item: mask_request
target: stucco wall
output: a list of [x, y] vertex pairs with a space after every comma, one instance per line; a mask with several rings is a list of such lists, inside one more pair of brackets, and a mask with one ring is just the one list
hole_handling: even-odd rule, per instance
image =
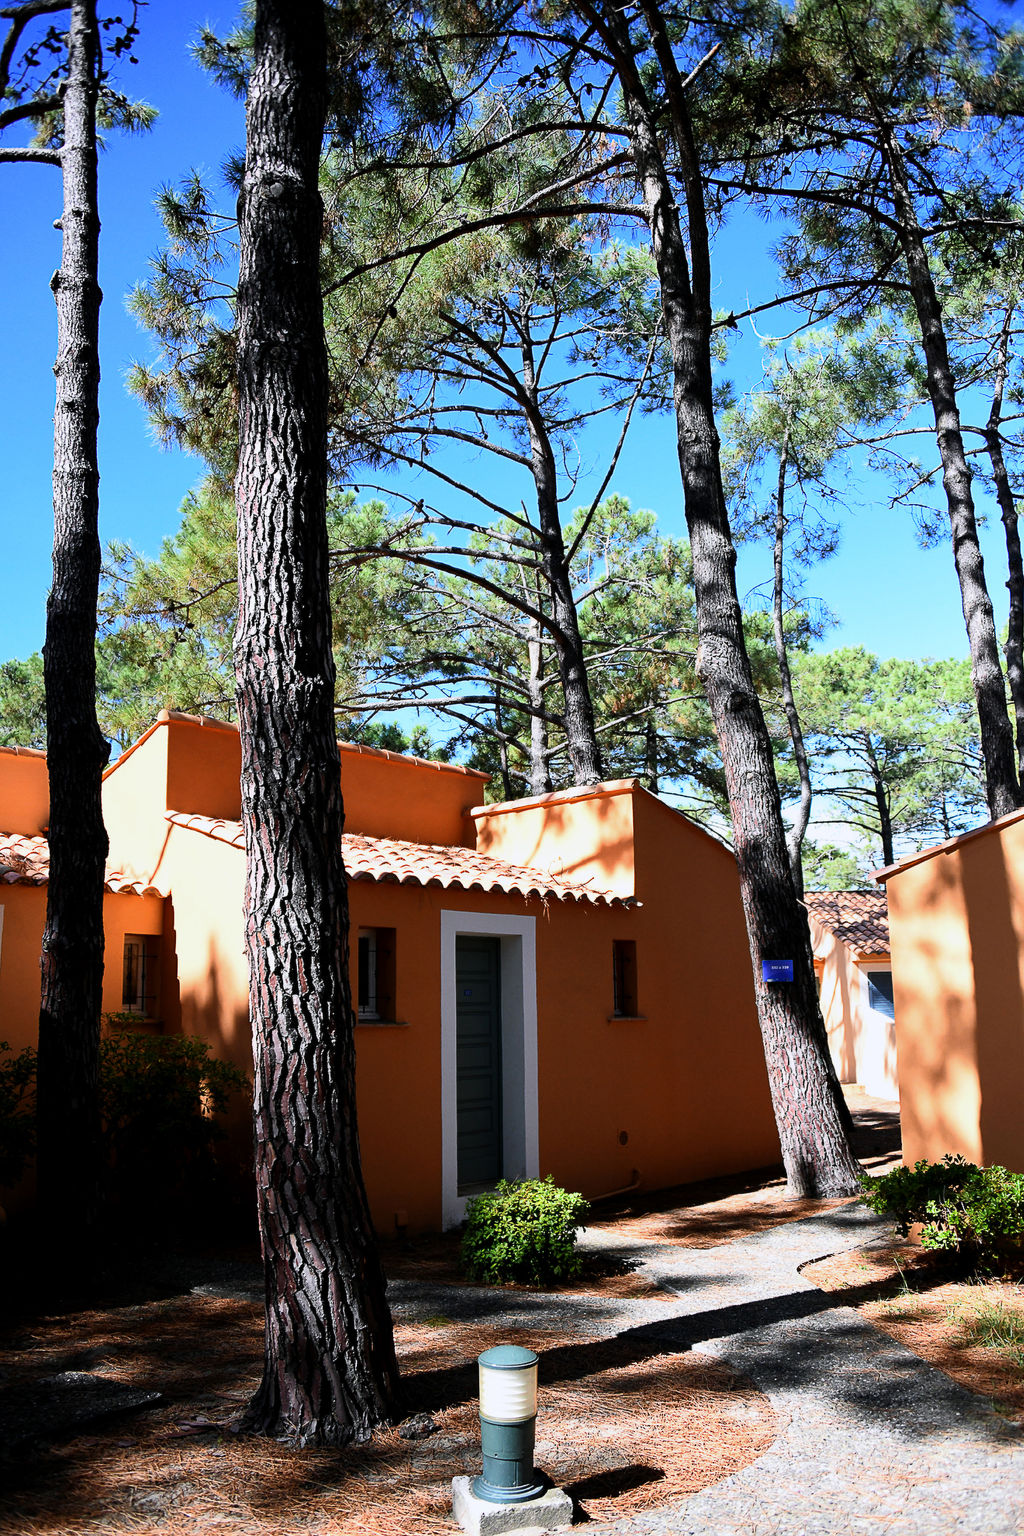
[[49, 820], [48, 779], [45, 753], [32, 748], [0, 747], [0, 831], [38, 837], [44, 832]]
[[1000, 1163], [1024, 1172], [1024, 883], [1024, 821], [1018, 815], [967, 836], [893, 872], [886, 881], [889, 906], [905, 1160], [938, 1159], [947, 1152], [959, 1152], [976, 1163]]

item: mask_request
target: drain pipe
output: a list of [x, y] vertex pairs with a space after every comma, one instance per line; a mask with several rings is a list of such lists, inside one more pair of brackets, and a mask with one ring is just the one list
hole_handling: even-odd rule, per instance
[[632, 1169], [631, 1174], [631, 1182], [626, 1186], [589, 1198], [589, 1204], [592, 1205], [605, 1202], [618, 1197], [632, 1193], [639, 1189], [642, 1181], [639, 1169]]

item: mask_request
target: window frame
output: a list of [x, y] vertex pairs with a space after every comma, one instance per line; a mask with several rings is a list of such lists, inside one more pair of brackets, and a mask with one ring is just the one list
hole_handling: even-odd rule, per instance
[[612, 977], [613, 1005], [610, 1017], [616, 1019], [640, 1018], [639, 1006], [636, 941], [632, 939], [612, 939]]
[[[356, 932], [356, 969], [353, 1010], [357, 1024], [384, 1024], [397, 1022], [396, 991], [396, 929], [372, 925], [361, 925]], [[367, 958], [367, 969], [364, 974], [364, 953]]]

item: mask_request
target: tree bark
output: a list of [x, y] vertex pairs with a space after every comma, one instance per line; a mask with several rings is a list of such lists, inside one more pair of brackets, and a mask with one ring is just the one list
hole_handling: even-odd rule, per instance
[[551, 786], [547, 725], [544, 716], [543, 683], [544, 679], [542, 635], [539, 621], [530, 619], [528, 633], [528, 668], [527, 693], [530, 710], [530, 783], [532, 796], [550, 792]]
[[67, 1253], [88, 1242], [98, 1214], [101, 1182], [98, 1064], [104, 947], [103, 894], [107, 841], [101, 808], [101, 780], [109, 749], [98, 727], [95, 705], [95, 646], [100, 553], [98, 526], [99, 321], [97, 163], [95, 120], [98, 35], [93, 0], [78, 0], [71, 6], [68, 77], [64, 100], [62, 262], [52, 281], [58, 316], [53, 490], [54, 510], [53, 583], [47, 606], [44, 658], [48, 745], [50, 874], [43, 941], [37, 1092], [39, 1208], [46, 1229]]
[[1001, 420], [1008, 365], [1009, 340], [1014, 314], [1013, 306], [1008, 306], [1005, 312], [997, 352], [997, 363], [992, 402], [985, 437], [1007, 548], [1009, 606], [1007, 636], [1004, 651], [1008, 681], [1014, 709], [1018, 775], [1024, 772], [1024, 571], [1016, 505], [1002, 449]]
[[648, 711], [644, 726], [644, 773], [648, 790], [654, 794], [658, 794], [660, 789], [659, 738], [654, 705]]
[[786, 527], [785, 510], [786, 477], [788, 465], [789, 431], [787, 426], [780, 452], [773, 554], [773, 635], [780, 677], [784, 709], [798, 773], [800, 789], [799, 801], [793, 824], [787, 836], [787, 850], [795, 892], [799, 900], [803, 901], [804, 885], [802, 862], [802, 845], [809, 821], [812, 802], [812, 790], [808, 760], [793, 688], [784, 628], [784, 560]]
[[956, 568], [971, 657], [972, 679], [977, 705], [990, 815], [995, 819], [1020, 807], [1022, 798], [992, 606], [986, 582], [971, 488], [971, 474], [964, 450], [959, 411], [941, 309], [932, 278], [928, 254], [898, 147], [888, 126], [879, 121], [881, 144], [889, 172], [895, 212], [925, 357], [927, 385], [933, 409]]
[[239, 585], [236, 679], [242, 754], [242, 799], [247, 879], [246, 929], [255, 1069], [255, 1163], [266, 1288], [265, 1362], [262, 1383], [246, 1413], [246, 1427], [295, 1442], [339, 1445], [367, 1438], [391, 1413], [398, 1383], [391, 1324], [360, 1168], [355, 1109], [353, 1017], [349, 985], [347, 900], [341, 846], [343, 811], [334, 716], [326, 519], [327, 365], [318, 269], [322, 216], [318, 177], [326, 104], [326, 44], [320, 0], [259, 0], [247, 117], [247, 158], [241, 202], [238, 349], [240, 454], [237, 481]]
[[[859, 1169], [849, 1144], [850, 1119], [830, 1058], [813, 975], [806, 913], [798, 903], [791, 878], [771, 743], [752, 680], [735, 583], [735, 554], [721, 480], [718, 435], [714, 418], [711, 358], [711, 271], [703, 193], [684, 95], [662, 18], [653, 3], [644, 5], [683, 161], [693, 282], [676, 202], [658, 140], [652, 107], [636, 67], [625, 20], [607, 0], [577, 0], [578, 7], [597, 24], [613, 55], [622, 88], [631, 155], [647, 213], [672, 364], [678, 452], [693, 562], [699, 645], [697, 668], [711, 707], [727, 782], [741, 893], [750, 946], [756, 1003], [790, 1195], [839, 1196], [855, 1192]], [[772, 984], [763, 979], [762, 960], [793, 960], [793, 982]]]
[[574, 785], [598, 784], [604, 776], [584, 653], [559, 514], [556, 465], [553, 451], [537, 405], [537, 392], [532, 355], [528, 346], [523, 347], [523, 384], [531, 407], [527, 412], [533, 476], [536, 490], [542, 567], [550, 597], [554, 639], [564, 700], [564, 723]]
[[865, 754], [872, 780], [872, 788], [879, 825], [879, 830], [882, 848], [882, 859], [883, 867], [887, 867], [895, 863], [893, 830], [889, 799], [886, 784], [870, 736], [865, 738]]

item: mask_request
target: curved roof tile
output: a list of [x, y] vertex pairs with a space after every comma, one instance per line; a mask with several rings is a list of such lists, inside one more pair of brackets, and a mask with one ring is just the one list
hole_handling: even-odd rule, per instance
[[[476, 891], [500, 891], [504, 894], [620, 906], [633, 904], [628, 900], [593, 888], [588, 884], [561, 879], [539, 869], [514, 865], [462, 846], [431, 845], [359, 834], [343, 834], [343, 858], [349, 879]], [[215, 819], [196, 814], [166, 812], [167, 821], [242, 849], [245, 847], [241, 822]]]
[[831, 892], [809, 892], [804, 896], [808, 912], [837, 937], [864, 956], [889, 956], [890, 946], [887, 900], [884, 890], [862, 892], [845, 891]]
[[[31, 837], [18, 834], [0, 833], [0, 883], [42, 886], [48, 884], [49, 868], [49, 844], [47, 838], [40, 836]], [[163, 895], [156, 887], [107, 866], [104, 889], [111, 894]]]

